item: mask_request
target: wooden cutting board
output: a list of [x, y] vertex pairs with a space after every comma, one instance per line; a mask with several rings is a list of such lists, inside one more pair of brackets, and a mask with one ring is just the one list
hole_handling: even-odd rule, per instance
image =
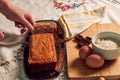
[[[108, 80], [110, 79], [111, 80], [115, 80], [115, 78], [119, 78], [118, 80], [120, 79], [120, 57], [116, 60], [110, 61], [106, 61], [103, 67], [99, 69], [92, 69], [86, 66], [85, 63], [86, 62], [81, 61], [79, 57], [79, 50], [76, 48], [77, 44], [74, 39], [71, 40], [66, 42], [67, 55], [67, 59], [68, 73], [68, 78], [71, 79], [90, 80], [98, 80], [98, 78], [102, 76], [108, 79]], [[93, 24], [92, 26], [82, 33], [80, 34], [84, 37], [88, 36], [91, 37], [97, 33], [105, 31], [111, 31], [115, 32], [120, 33], [120, 29], [117, 25], [113, 24]]]

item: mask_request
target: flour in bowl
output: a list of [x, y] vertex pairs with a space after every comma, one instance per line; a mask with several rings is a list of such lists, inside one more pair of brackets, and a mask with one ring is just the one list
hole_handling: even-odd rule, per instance
[[119, 43], [120, 43], [119, 41], [112, 39], [97, 39], [97, 41], [95, 43], [98, 47], [104, 49], [109, 50], [116, 49], [120, 47]]

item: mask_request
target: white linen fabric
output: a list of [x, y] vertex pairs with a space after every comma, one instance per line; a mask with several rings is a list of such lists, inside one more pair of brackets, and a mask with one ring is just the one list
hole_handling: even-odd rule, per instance
[[[100, 8], [107, 5], [108, 9], [105, 14], [100, 23], [114, 23], [118, 24], [119, 27], [120, 25], [120, 14], [119, 16], [120, 10], [120, 0], [74, 0], [78, 2], [75, 3], [81, 3], [79, 4], [74, 4], [74, 3], [74, 1], [70, 3], [68, 7], [66, 9], [66, 6], [59, 7], [55, 7], [55, 4], [61, 2], [65, 4], [69, 3], [70, 2], [65, 2], [66, 0], [30, 0], [11, 0], [12, 3], [18, 6], [23, 9], [27, 10], [33, 17], [36, 20], [45, 20], [47, 19], [58, 20], [61, 15], [71, 13], [75, 13], [89, 11]], [[0, 41], [0, 80], [29, 80], [26, 76], [24, 72], [23, 61], [23, 54], [24, 54], [21, 49], [22, 43], [24, 41], [25, 35], [21, 35], [20, 32], [20, 31], [16, 26], [15, 28], [14, 23], [8, 20], [1, 14], [0, 15], [0, 30], [2, 30], [6, 35], [5, 39], [2, 41]], [[64, 75], [67, 75], [65, 71], [64, 70], [66, 69], [63, 69], [63, 71], [60, 75], [60, 76], [55, 79], [56, 80], [62, 79], [66, 80], [66, 76]], [[71, 7], [73, 2], [74, 6], [74, 7], [75, 8]], [[67, 1], [72, 1], [70, 0], [69, 0]], [[82, 1], [83, 1], [85, 2], [83, 3]], [[16, 40], [13, 39], [15, 38]]]
[[78, 34], [79, 33], [80, 33], [88, 28], [93, 24], [96, 23], [100, 23], [104, 18], [106, 10], [106, 9], [105, 5], [104, 7], [101, 7], [101, 8], [90, 11], [82, 12], [83, 13], [80, 12], [78, 13], [64, 14], [60, 17], [59, 21], [62, 26], [63, 24], [62, 28], [64, 29], [65, 37], [66, 40], [71, 38]]

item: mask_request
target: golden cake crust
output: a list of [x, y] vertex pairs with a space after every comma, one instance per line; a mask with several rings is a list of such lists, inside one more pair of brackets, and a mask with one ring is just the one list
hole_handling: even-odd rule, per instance
[[35, 31], [34, 29], [34, 34], [43, 33], [53, 33], [57, 31], [57, 24], [54, 22], [39, 22], [35, 24], [34, 27]]
[[50, 63], [58, 61], [57, 60], [56, 56], [55, 43], [53, 34], [46, 33], [44, 34], [35, 34], [30, 36], [30, 43], [29, 54], [28, 63], [31, 64], [37, 64], [35, 63], [39, 64]]

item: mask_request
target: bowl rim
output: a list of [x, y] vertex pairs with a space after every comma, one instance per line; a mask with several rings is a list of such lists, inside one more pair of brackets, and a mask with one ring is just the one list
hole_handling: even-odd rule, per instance
[[[95, 43], [95, 41], [93, 41], [95, 38], [97, 36], [101, 34], [105, 34], [108, 33], [113, 34], [119, 36], [120, 36], [120, 34], [115, 32], [109, 31], [103, 31], [105, 32], [100, 32], [96, 34], [93, 36], [91, 41], [92, 41], [92, 45], [93, 45], [99, 49], [102, 50], [107, 51], [111, 51], [120, 50], [120, 47], [115, 49], [105, 49], [98, 47]], [[120, 40], [119, 39], [119, 41], [120, 41]]]

